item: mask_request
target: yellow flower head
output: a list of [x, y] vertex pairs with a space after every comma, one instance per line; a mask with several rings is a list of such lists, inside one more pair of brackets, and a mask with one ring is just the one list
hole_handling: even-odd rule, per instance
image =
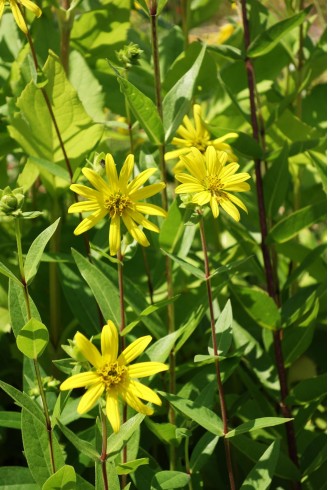
[[226, 40], [230, 38], [233, 33], [235, 29], [234, 25], [233, 25], [229, 23], [224, 25], [220, 28], [217, 40], [217, 44], [223, 44]]
[[235, 220], [239, 222], [240, 214], [235, 204], [247, 212], [247, 208], [240, 199], [229, 192], [231, 191], [242, 192], [250, 190], [250, 185], [244, 181], [249, 179], [250, 175], [245, 172], [236, 174], [239, 166], [235, 161], [226, 165], [228, 158], [227, 153], [218, 151], [212, 146], [208, 146], [204, 155], [196, 148], [192, 148], [190, 153], [186, 156], [182, 156], [183, 164], [191, 174], [183, 173], [176, 174], [176, 180], [183, 183], [176, 188], [176, 194], [189, 194], [193, 195], [191, 202], [200, 206], [209, 204], [215, 219], [219, 216], [219, 205]]
[[113, 322], [109, 321], [103, 328], [101, 335], [101, 354], [95, 346], [81, 333], [77, 332], [75, 336], [75, 342], [82, 353], [92, 366], [92, 370], [71, 376], [61, 384], [60, 389], [64, 390], [85, 387], [87, 391], [82, 397], [77, 408], [78, 413], [83, 414], [91, 409], [102, 395], [105, 394], [106, 400], [106, 413], [114, 432], [118, 432], [120, 427], [120, 415], [118, 398], [120, 397], [129, 405], [138, 412], [148, 415], [153, 415], [153, 409], [143, 403], [139, 398], [161, 406], [161, 400], [155, 392], [136, 380], [169, 369], [165, 364], [158, 362], [147, 362], [137, 363], [131, 366], [130, 363], [141, 354], [152, 340], [151, 336], [145, 336], [136, 340], [131, 344], [118, 356], [118, 332]]
[[128, 155], [118, 177], [115, 164], [112, 156], [108, 153], [105, 159], [106, 181], [93, 170], [86, 168], [82, 169], [83, 174], [91, 183], [95, 189], [79, 184], [71, 184], [70, 189], [87, 199], [71, 205], [67, 212], [72, 213], [93, 212], [80, 223], [75, 230], [73, 234], [78, 235], [85, 232], [94, 226], [107, 215], [110, 219], [109, 242], [110, 254], [114, 255], [120, 250], [121, 242], [121, 218], [128, 231], [135, 240], [143, 246], [150, 246], [146, 236], [138, 225], [155, 232], [159, 232], [159, 228], [153, 223], [145, 218], [144, 214], [166, 217], [166, 213], [161, 207], [143, 202], [138, 202], [142, 199], [148, 198], [161, 191], [166, 186], [162, 182], [142, 187], [147, 180], [157, 169], [150, 168], [142, 172], [135, 178], [129, 182], [134, 166], [134, 155]]
[[[40, 17], [42, 13], [41, 9], [33, 2], [29, 0], [8, 0], [15, 20], [19, 28], [27, 35], [28, 29], [26, 23], [21, 10], [21, 6], [25, 7], [29, 10], [33, 12], [36, 17]], [[0, 20], [3, 13], [6, 0], [0, 0]]]
[[[165, 158], [167, 161], [181, 156], [190, 152], [191, 147], [197, 148], [201, 153], [205, 153], [207, 147], [212, 145], [216, 149], [227, 153], [229, 161], [236, 161], [237, 157], [233, 153], [229, 144], [225, 143], [226, 140], [230, 138], [235, 138], [239, 135], [235, 133], [229, 133], [219, 138], [212, 140], [209, 132], [203, 122], [201, 112], [201, 106], [196, 103], [193, 107], [194, 122], [191, 121], [187, 115], [183, 119], [183, 124], [179, 126], [177, 133], [180, 137], [174, 137], [171, 143], [179, 148], [177, 149], [166, 153]], [[179, 163], [174, 170], [176, 172], [182, 170]]]

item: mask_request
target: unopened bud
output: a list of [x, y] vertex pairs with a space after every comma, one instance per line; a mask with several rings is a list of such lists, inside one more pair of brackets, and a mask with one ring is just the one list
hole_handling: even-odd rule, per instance
[[120, 50], [115, 52], [118, 59], [126, 68], [130, 68], [133, 65], [137, 65], [139, 62], [140, 55], [143, 53], [143, 49], [142, 51], [137, 44], [131, 42], [130, 44], [125, 46]]
[[13, 190], [8, 186], [2, 190], [0, 188], [0, 211], [8, 215], [13, 214], [19, 214], [18, 211], [20, 211], [24, 203], [25, 197], [23, 193], [23, 188], [17, 188]]

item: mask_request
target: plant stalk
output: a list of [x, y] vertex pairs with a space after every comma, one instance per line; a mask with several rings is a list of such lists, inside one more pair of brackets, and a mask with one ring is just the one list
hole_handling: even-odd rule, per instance
[[[157, 24], [157, 0], [150, 0], [149, 10], [151, 25], [151, 30], [152, 48], [154, 71], [155, 87], [155, 94], [157, 110], [160, 117], [163, 123], [163, 113], [161, 91], [161, 79], [159, 59]], [[160, 162], [160, 166], [162, 179], [166, 185], [162, 192], [162, 206], [167, 212], [168, 208], [167, 179], [167, 171], [165, 161], [165, 144], [164, 142], [159, 146]], [[168, 300], [172, 298], [174, 294], [173, 287], [172, 262], [170, 258], [166, 256], [165, 261], [165, 270], [167, 286], [167, 294]], [[170, 353], [169, 360], [169, 388], [171, 393], [175, 393], [176, 378], [175, 373], [175, 351], [173, 347]], [[169, 303], [167, 308], [168, 322], [168, 332], [172, 334], [175, 330], [175, 315], [173, 303]], [[176, 464], [176, 448], [172, 443], [169, 448], [170, 454], [170, 469], [174, 471]], [[175, 413], [172, 407], [169, 407], [169, 420], [171, 424], [175, 425]]]
[[[223, 421], [223, 430], [224, 436], [229, 432], [228, 423], [228, 418], [223, 385], [221, 377], [220, 364], [216, 338], [215, 323], [212, 292], [210, 274], [207, 245], [205, 233], [203, 217], [201, 215], [200, 224], [199, 222], [203, 256], [204, 254], [204, 265], [206, 284], [210, 316], [211, 332], [215, 360], [215, 364], [217, 383], [220, 404], [222, 423]], [[230, 487], [231, 490], [235, 490], [236, 489], [233, 471], [231, 452], [230, 443], [228, 439], [224, 437], [224, 442], [226, 458], [226, 462], [228, 471]], [[197, 212], [202, 215], [201, 211]]]
[[107, 456], [107, 423], [105, 414], [104, 414], [102, 408], [101, 410], [101, 414], [102, 436], [102, 450], [100, 459], [101, 463], [103, 480], [104, 486], [104, 490], [108, 490], [109, 486], [108, 487], [107, 465], [106, 466]]
[[[277, 286], [275, 283], [275, 276], [269, 249], [266, 243], [268, 233], [266, 212], [265, 208], [261, 164], [261, 159], [255, 159], [256, 188], [259, 212], [259, 218], [261, 234], [261, 246], [263, 258], [268, 292], [270, 296], [275, 302], [278, 307], [280, 307], [280, 299]], [[282, 348], [282, 331], [281, 329], [274, 332], [274, 345], [275, 359], [280, 386], [280, 406], [282, 414], [287, 418], [291, 418], [291, 411], [285, 401], [288, 395], [288, 388]], [[259, 143], [261, 143], [256, 108], [256, 88], [255, 75], [252, 60], [246, 55], [245, 62], [249, 92], [249, 96], [251, 113], [251, 121], [253, 133], [253, 138]], [[295, 432], [293, 421], [285, 423], [289, 456], [296, 466], [299, 467]], [[244, 30], [244, 39], [246, 54], [250, 43], [250, 34], [246, 6], [246, 0], [241, 0], [242, 14], [242, 18]], [[301, 482], [294, 482], [294, 489], [301, 489]]]
[[[37, 381], [42, 402], [45, 419], [45, 423], [48, 436], [49, 450], [52, 473], [56, 473], [55, 459], [54, 454], [52, 432], [52, 427], [46, 398], [42, 383], [41, 375], [37, 358], [33, 359], [33, 360]], [[24, 291], [24, 296], [28, 320], [32, 319], [30, 301], [28, 290], [28, 286], [25, 277], [23, 255], [22, 251], [21, 234], [20, 223], [19, 218], [15, 218], [15, 232], [16, 236], [17, 248], [18, 261], [21, 279]]]
[[[70, 38], [73, 22], [72, 12], [69, 12], [66, 19], [59, 18], [60, 36], [60, 57], [64, 70], [67, 76], [69, 73], [69, 60], [70, 42]], [[61, 0], [61, 5], [63, 9], [67, 11], [70, 7], [70, 0]]]

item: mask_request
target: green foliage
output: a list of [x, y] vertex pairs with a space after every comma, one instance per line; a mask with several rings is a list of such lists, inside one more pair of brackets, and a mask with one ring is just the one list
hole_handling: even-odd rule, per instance
[[[230, 449], [236, 488], [244, 490], [276, 488], [287, 490], [301, 482], [303, 490], [320, 490], [326, 487], [326, 328], [326, 43], [323, 1], [302, 8], [302, 2], [265, 2], [241, 0], [238, 4], [216, 0], [167, 1], [75, 0], [64, 5], [44, 3], [40, 19], [26, 8], [29, 39], [20, 30], [7, 3], [0, 22], [0, 197], [0, 351], [2, 358], [0, 373], [0, 490], [104, 489], [106, 472], [110, 490], [229, 489], [225, 450]], [[251, 176], [249, 192], [228, 191], [246, 204], [238, 222], [221, 206], [217, 220], [207, 205], [189, 205], [192, 196], [175, 195], [178, 158], [165, 161], [165, 153], [180, 149], [185, 155], [193, 145], [203, 152], [212, 141]], [[113, 174], [101, 190], [94, 173], [85, 175], [85, 167], [107, 180], [105, 161], [110, 152], [120, 172], [128, 154], [134, 154], [133, 178], [153, 167], [158, 170], [140, 185], [140, 193], [147, 193], [147, 186], [165, 180], [166, 190], [139, 201], [167, 208], [167, 217], [145, 214], [143, 222], [134, 203], [127, 203], [136, 220], [135, 237], [147, 228], [148, 248], [133, 240], [125, 216], [124, 190], [117, 191], [113, 208]], [[129, 366], [151, 362], [168, 364], [169, 369], [147, 377], [140, 376], [134, 392], [148, 408], [130, 399], [127, 407], [118, 399], [119, 430], [115, 433], [106, 417], [106, 395], [116, 395], [124, 377], [123, 397], [129, 393]], [[85, 356], [75, 332], [82, 332], [100, 352], [110, 350], [99, 333], [110, 320], [118, 328], [118, 355], [132, 344], [126, 372], [106, 358], [107, 365], [97, 365], [97, 354]], [[110, 257], [108, 238], [116, 216], [120, 221], [123, 256]], [[102, 381], [100, 385], [87, 382], [72, 390], [59, 389], [65, 379], [91, 371]], [[220, 199], [227, 197], [220, 183], [199, 175], [201, 183]], [[78, 213], [92, 194], [91, 213], [104, 210], [107, 214], [99, 221], [88, 221], [89, 212]], [[72, 234], [81, 220], [92, 225], [81, 237]], [[91, 399], [87, 413], [77, 412], [82, 397]], [[194, 121], [193, 103], [201, 106], [201, 118]], [[77, 184], [81, 192], [77, 202], [70, 184]], [[105, 384], [104, 394], [92, 397], [92, 391]], [[107, 412], [113, 416], [113, 400], [107, 398]], [[152, 417], [135, 411], [153, 410]], [[18, 216], [22, 235], [16, 236]], [[297, 454], [293, 454], [293, 427]], [[201, 219], [207, 242], [200, 233]], [[85, 191], [90, 181], [95, 191]]]

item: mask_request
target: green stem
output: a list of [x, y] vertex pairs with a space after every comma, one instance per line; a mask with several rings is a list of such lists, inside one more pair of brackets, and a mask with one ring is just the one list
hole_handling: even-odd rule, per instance
[[[42, 402], [48, 436], [49, 450], [52, 473], [56, 472], [54, 453], [53, 445], [52, 430], [52, 426], [45, 394], [43, 387], [42, 382], [39, 366], [37, 358], [36, 357], [33, 361], [38, 385]], [[17, 251], [19, 268], [20, 272], [21, 280], [24, 290], [24, 296], [28, 320], [32, 319], [30, 301], [28, 290], [28, 288], [25, 277], [23, 255], [22, 251], [21, 234], [20, 223], [19, 218], [15, 218], [15, 227], [17, 247]]]
[[[163, 113], [161, 91], [161, 80], [159, 58], [157, 26], [157, 0], [150, 0], [149, 12], [151, 23], [151, 30], [152, 48], [154, 71], [155, 87], [156, 103], [158, 114], [163, 122]], [[162, 179], [166, 185], [162, 192], [162, 205], [165, 210], [168, 210], [167, 179], [167, 171], [165, 161], [165, 142], [159, 146], [160, 162], [160, 166]], [[172, 298], [174, 294], [173, 285], [172, 266], [172, 262], [170, 258], [166, 256], [165, 263], [168, 299]], [[169, 357], [169, 378], [170, 392], [175, 393], [176, 378], [175, 373], [175, 351], [173, 347]], [[168, 320], [168, 332], [172, 334], [175, 330], [175, 316], [173, 303], [169, 303], [167, 308]], [[170, 452], [170, 469], [174, 471], [176, 464], [176, 448], [172, 443], [169, 448]], [[170, 423], [175, 424], [175, 413], [172, 407], [169, 407], [169, 419]]]
[[[202, 247], [204, 258], [204, 266], [210, 316], [211, 331], [214, 355], [215, 357], [215, 364], [217, 383], [219, 398], [220, 402], [221, 416], [223, 423], [223, 430], [224, 436], [229, 432], [228, 423], [228, 418], [224, 392], [221, 376], [219, 356], [217, 345], [215, 326], [215, 322], [212, 293], [209, 264], [207, 246], [203, 219], [201, 211], [197, 211], [201, 215], [200, 224], [200, 232]], [[235, 490], [235, 485], [229, 439], [224, 438], [225, 453], [230, 485], [230, 490]]]
[[[124, 293], [123, 263], [124, 257], [120, 249], [117, 254], [118, 264], [118, 282], [119, 290], [120, 312], [121, 319], [120, 328], [120, 334], [124, 330], [125, 326], [125, 316]], [[127, 462], [127, 447], [125, 444], [122, 451], [122, 462], [125, 463]], [[121, 489], [125, 488], [127, 481], [127, 475], [121, 475]], [[123, 425], [127, 419], [127, 407], [124, 403], [123, 410]], [[121, 353], [125, 348], [125, 336], [121, 335]]]
[[108, 487], [107, 465], [106, 466], [107, 458], [107, 426], [106, 415], [104, 414], [102, 408], [101, 410], [101, 414], [102, 434], [102, 450], [100, 459], [101, 463], [103, 479], [104, 486], [104, 490], [108, 490], [109, 486]]
[[184, 450], [185, 456], [185, 466], [187, 475], [189, 475], [190, 479], [189, 478], [188, 486], [189, 490], [193, 490], [193, 488], [191, 476], [191, 472], [189, 454], [189, 443], [190, 437], [186, 437], [185, 440]]
[[[60, 57], [64, 69], [67, 76], [69, 72], [69, 59], [70, 41], [71, 29], [72, 31], [74, 17], [71, 12], [69, 12], [67, 18], [64, 19], [60, 17], [59, 19], [60, 35]], [[70, 0], [61, 0], [61, 5], [63, 9], [67, 11], [70, 7]]]
[[[50, 262], [49, 267], [49, 286], [50, 308], [50, 329], [52, 342], [55, 348], [57, 347], [59, 338], [59, 331], [61, 323], [61, 318], [60, 314], [61, 310], [59, 285], [58, 276], [58, 267], [56, 262]], [[50, 252], [55, 253], [59, 252], [60, 246], [60, 238], [61, 224], [59, 227], [51, 238], [50, 243]], [[60, 215], [57, 195], [54, 195], [53, 204], [51, 214], [51, 219], [53, 223]]]

